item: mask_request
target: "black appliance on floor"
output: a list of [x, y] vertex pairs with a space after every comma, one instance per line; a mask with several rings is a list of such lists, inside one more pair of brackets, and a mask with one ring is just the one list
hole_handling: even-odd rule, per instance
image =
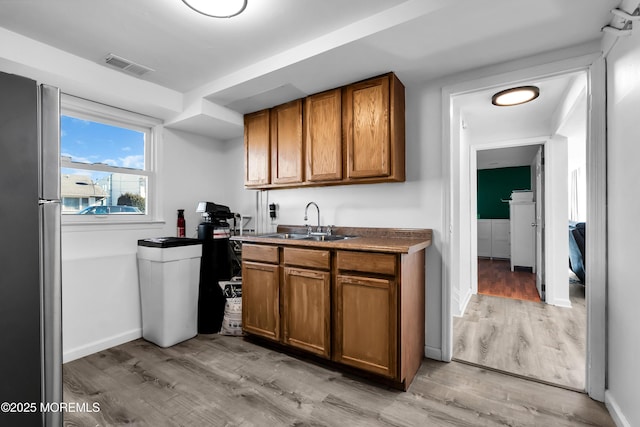
[[218, 282], [230, 279], [232, 272], [231, 255], [229, 246], [230, 228], [226, 220], [234, 217], [228, 207], [209, 202], [200, 202], [196, 211], [202, 213], [204, 220], [198, 227], [198, 239], [203, 241], [200, 277], [198, 307], [198, 333], [205, 334], [219, 333], [224, 316], [225, 298]]

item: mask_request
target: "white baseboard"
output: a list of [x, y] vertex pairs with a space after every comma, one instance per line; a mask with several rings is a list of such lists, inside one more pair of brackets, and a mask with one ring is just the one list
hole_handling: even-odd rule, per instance
[[112, 337], [89, 343], [85, 345], [68, 350], [63, 352], [63, 363], [65, 363], [84, 357], [97, 352], [113, 347], [142, 337], [142, 328], [138, 328]]
[[425, 357], [436, 360], [440, 361], [444, 360], [442, 358], [442, 352], [440, 348], [436, 348], [428, 346], [425, 346], [425, 350], [424, 348], [425, 353]]
[[473, 294], [470, 288], [465, 294], [463, 298], [463, 302], [462, 300], [458, 307], [454, 307], [452, 314], [453, 317], [461, 317], [463, 316], [467, 306]]
[[572, 308], [571, 300], [567, 299], [556, 299], [552, 301], [547, 301], [547, 303], [555, 306], [567, 308]]
[[463, 317], [466, 310], [466, 308], [473, 294], [471, 291], [470, 289], [466, 294], [464, 302], [461, 305], [460, 315], [457, 317]]
[[626, 418], [612, 395], [609, 390], [605, 390], [605, 404], [611, 416], [617, 427], [631, 427], [631, 424]]

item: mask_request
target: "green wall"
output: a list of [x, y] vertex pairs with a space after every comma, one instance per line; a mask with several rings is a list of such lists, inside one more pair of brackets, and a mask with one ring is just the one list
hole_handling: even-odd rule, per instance
[[477, 206], [478, 218], [487, 219], [509, 219], [509, 204], [500, 201], [509, 199], [511, 194], [512, 190], [531, 190], [531, 175], [530, 166], [522, 166], [520, 167], [513, 167], [493, 169], [477, 170]]

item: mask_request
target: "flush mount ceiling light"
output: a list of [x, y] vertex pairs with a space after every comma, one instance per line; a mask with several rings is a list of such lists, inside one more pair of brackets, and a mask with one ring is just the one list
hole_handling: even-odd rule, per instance
[[529, 102], [535, 99], [539, 96], [539, 88], [535, 86], [524, 86], [520, 87], [517, 87], [504, 90], [497, 93], [492, 96], [492, 104], [498, 106], [510, 106], [522, 104]]
[[238, 15], [244, 11], [247, 5], [247, 0], [181, 0], [189, 7], [197, 12], [207, 16], [219, 18], [229, 18]]

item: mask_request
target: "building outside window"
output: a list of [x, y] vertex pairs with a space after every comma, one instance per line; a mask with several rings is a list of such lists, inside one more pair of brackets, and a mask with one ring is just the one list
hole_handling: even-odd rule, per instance
[[62, 213], [76, 213], [89, 206], [102, 204], [107, 195], [103, 188], [95, 183], [89, 175], [69, 174], [62, 174], [61, 179]]

